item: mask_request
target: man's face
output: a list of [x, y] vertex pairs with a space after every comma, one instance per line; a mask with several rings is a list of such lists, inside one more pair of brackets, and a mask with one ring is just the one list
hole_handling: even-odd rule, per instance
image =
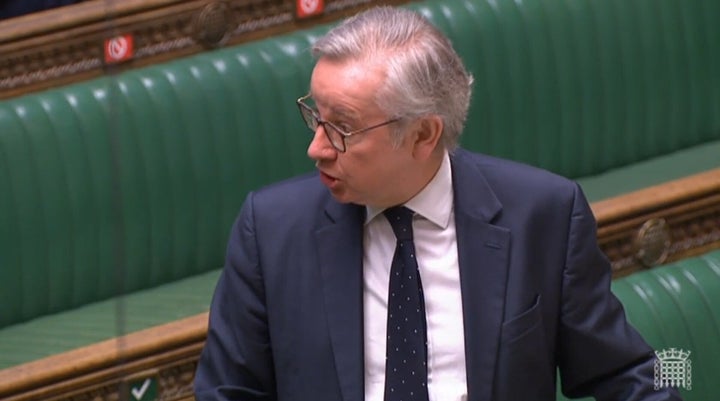
[[[392, 130], [397, 128], [397, 122], [346, 138], [346, 153], [338, 152], [329, 141], [323, 127], [319, 126], [308, 148], [308, 156], [315, 161], [320, 173], [320, 178], [339, 202], [384, 207], [406, 202], [408, 181], [405, 177], [413, 171], [412, 145], [410, 140], [405, 140], [397, 147], [390, 138]], [[345, 61], [335, 61], [321, 58], [316, 65], [311, 78], [311, 97], [315, 102], [321, 119], [331, 122], [349, 132], [384, 122], [392, 117], [374, 103], [374, 97], [384, 81], [385, 72], [382, 66], [353, 60]]]

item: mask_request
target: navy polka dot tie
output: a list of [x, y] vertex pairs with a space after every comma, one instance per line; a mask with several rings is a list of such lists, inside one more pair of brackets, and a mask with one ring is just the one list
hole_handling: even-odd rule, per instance
[[389, 284], [388, 305], [385, 393], [384, 401], [428, 401], [427, 380], [427, 360], [426, 323], [423, 291], [415, 255], [415, 248], [413, 243], [412, 222], [413, 210], [399, 206], [387, 209], [384, 213], [391, 225], [397, 239], [397, 243], [391, 267]]

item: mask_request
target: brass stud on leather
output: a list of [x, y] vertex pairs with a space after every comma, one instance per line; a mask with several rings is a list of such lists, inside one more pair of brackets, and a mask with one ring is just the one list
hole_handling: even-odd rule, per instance
[[644, 267], [651, 267], [662, 263], [667, 259], [672, 241], [669, 226], [664, 218], [655, 218], [647, 221], [639, 228], [634, 243], [635, 253], [635, 257]]

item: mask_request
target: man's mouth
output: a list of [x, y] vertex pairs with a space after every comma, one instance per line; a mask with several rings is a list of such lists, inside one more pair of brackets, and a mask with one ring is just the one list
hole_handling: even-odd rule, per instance
[[322, 171], [320, 171], [320, 178], [322, 183], [328, 187], [332, 189], [336, 184], [338, 181], [338, 179]]

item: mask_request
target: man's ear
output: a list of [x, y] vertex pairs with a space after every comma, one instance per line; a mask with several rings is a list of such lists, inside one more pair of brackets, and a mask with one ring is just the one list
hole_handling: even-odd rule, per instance
[[413, 156], [420, 160], [425, 160], [431, 156], [438, 146], [441, 146], [441, 139], [444, 125], [441, 117], [436, 115], [430, 115], [422, 118], [416, 122], [414, 135], [413, 136]]

